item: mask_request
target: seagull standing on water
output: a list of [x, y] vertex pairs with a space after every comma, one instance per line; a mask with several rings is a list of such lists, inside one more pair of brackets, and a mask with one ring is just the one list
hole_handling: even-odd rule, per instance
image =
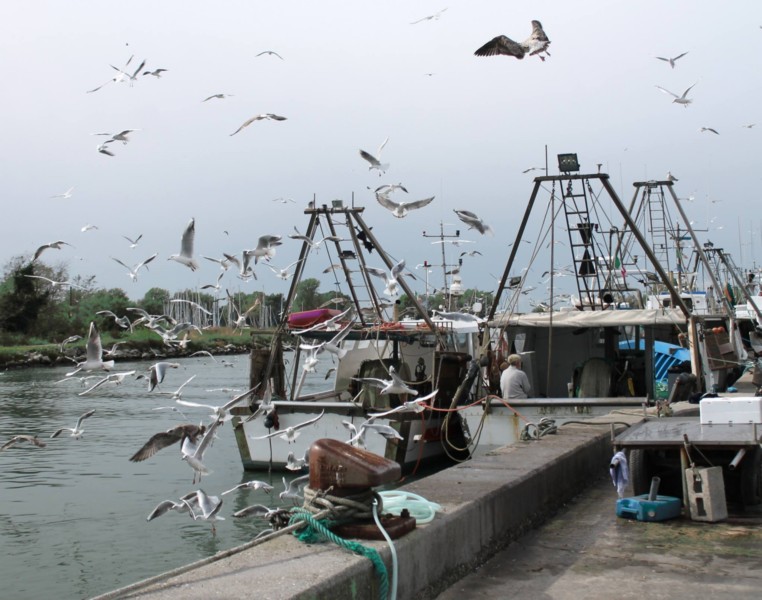
[[518, 59], [523, 59], [525, 55], [537, 55], [542, 61], [546, 61], [542, 53], [550, 57], [550, 53], [546, 50], [551, 43], [544, 31], [539, 20], [531, 20], [532, 32], [529, 38], [520, 43], [516, 42], [504, 35], [497, 36], [474, 52], [475, 56], [488, 56], [507, 55], [516, 57]]
[[195, 219], [192, 218], [186, 228], [182, 236], [181, 243], [181, 249], [180, 254], [175, 254], [168, 257], [168, 260], [173, 260], [188, 267], [194, 272], [199, 266], [197, 262], [193, 257], [195, 230]]

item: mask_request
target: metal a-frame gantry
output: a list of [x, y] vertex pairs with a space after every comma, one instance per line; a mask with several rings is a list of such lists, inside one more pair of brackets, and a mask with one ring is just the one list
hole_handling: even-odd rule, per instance
[[[303, 274], [307, 257], [315, 242], [320, 226], [324, 221], [331, 238], [323, 243], [333, 243], [341, 266], [358, 319], [364, 328], [370, 324], [362, 306], [362, 302], [370, 302], [377, 323], [384, 320], [379, 298], [366, 270], [365, 249], [370, 252], [373, 248], [390, 271], [394, 264], [361, 216], [364, 207], [346, 207], [338, 200], [329, 205], [315, 206], [314, 202], [303, 212], [311, 217], [305, 235], [309, 240], [304, 240], [285, 304], [286, 308], [281, 322], [285, 324]], [[444, 345], [438, 329], [418, 300], [415, 294], [409, 287], [404, 277], [400, 276], [397, 281], [430, 329], [435, 334], [440, 345]], [[360, 269], [350, 269], [350, 262], [357, 260]], [[350, 237], [341, 237], [342, 227]], [[341, 246], [347, 242], [351, 243], [351, 249]], [[361, 290], [366, 290], [367, 298], [360, 294]]]
[[[581, 300], [584, 295], [590, 300], [587, 304], [590, 309], [603, 308], [602, 298], [592, 298], [596, 294], [600, 294], [603, 290], [598, 273], [599, 265], [591, 239], [595, 224], [590, 220], [591, 188], [591, 181], [598, 180], [625, 222], [625, 230], [632, 234], [669, 291], [674, 306], [679, 308], [688, 320], [690, 311], [652, 250], [648, 242], [638, 228], [630, 213], [625, 207], [610, 184], [609, 175], [604, 173], [586, 174], [563, 173], [555, 176], [542, 176], [534, 178], [534, 186], [510, 252], [509, 257], [487, 318], [489, 322], [493, 320], [514, 263], [517, 252], [540, 189], [544, 184], [558, 185], [561, 191], [560, 197], [566, 219], [574, 261], [577, 284]], [[575, 254], [574, 250], [581, 251], [581, 257]]]

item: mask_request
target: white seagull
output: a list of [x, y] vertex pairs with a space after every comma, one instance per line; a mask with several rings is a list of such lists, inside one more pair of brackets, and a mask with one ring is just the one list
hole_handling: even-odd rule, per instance
[[691, 102], [692, 104], [692, 99], [687, 98], [687, 95], [689, 92], [696, 84], [695, 83], [688, 88], [679, 96], [676, 94], [657, 85], [656, 87], [661, 91], [669, 95], [674, 96], [672, 102], [683, 105], [686, 109]]
[[288, 118], [271, 113], [266, 113], [257, 115], [246, 120], [237, 130], [230, 134], [230, 136], [236, 135], [238, 133], [243, 129], [256, 121], [261, 120], [269, 120], [284, 121]]
[[411, 24], [415, 24], [431, 20], [438, 20], [442, 14], [444, 12], [449, 8], [447, 7], [433, 14], [419, 19], [410, 23]]
[[675, 62], [679, 59], [685, 56], [688, 52], [683, 52], [685, 53], [682, 53], [677, 56], [671, 58], [667, 57], [660, 57], [658, 56], [654, 58], [667, 62], [674, 70], [675, 65]]
[[131, 238], [127, 236], [121, 236], [125, 239], [130, 243], [130, 248], [134, 248], [136, 247], [143, 236], [144, 235], [140, 234], [134, 239]]
[[376, 199], [382, 206], [390, 211], [396, 218], [404, 218], [410, 210], [421, 208], [427, 205], [433, 201], [435, 197], [434, 196], [416, 201], [408, 202], [396, 202], [390, 199], [387, 193], [376, 193]]
[[53, 288], [59, 287], [63, 288], [68, 287], [72, 287], [80, 289], [85, 289], [79, 285], [69, 281], [56, 281], [49, 278], [43, 276], [31, 275], [23, 275], [28, 278], [39, 279], [50, 283]]
[[551, 43], [544, 31], [540, 22], [536, 20], [531, 20], [532, 32], [529, 38], [520, 43], [516, 42], [504, 35], [497, 36], [474, 52], [475, 56], [488, 56], [507, 55], [522, 59], [526, 55], [537, 55], [542, 61], [546, 61], [542, 53], [550, 57], [550, 53], [546, 50]]
[[61, 194], [59, 194], [51, 196], [51, 198], [58, 198], [67, 199], [71, 198], [74, 188], [75, 187], [70, 187], [67, 191]]
[[144, 267], [148, 270], [147, 264], [154, 260], [158, 255], [158, 253], [153, 254], [153, 255], [131, 267], [126, 264], [117, 258], [111, 257], [113, 260], [128, 270], [128, 274], [133, 282], [137, 282], [138, 273], [140, 268]]
[[223, 422], [219, 420], [215, 420], [206, 430], [200, 442], [196, 444], [188, 437], [183, 439], [181, 452], [183, 453], [182, 459], [186, 461], [194, 471], [193, 484], [200, 480], [202, 475], [206, 475], [211, 473], [202, 462], [204, 453], [211, 443], [214, 437], [216, 429]]
[[89, 393], [102, 385], [109, 383], [113, 383], [115, 385], [121, 385], [126, 377], [136, 374], [134, 370], [126, 372], [114, 373], [110, 374], [102, 379], [86, 390], [78, 394], [78, 396], [83, 396]]
[[61, 245], [65, 245], [72, 246], [68, 243], [60, 240], [39, 246], [33, 255], [32, 262], [36, 261], [43, 252], [48, 249], [53, 249], [62, 250]]
[[180, 367], [180, 363], [162, 361], [154, 364], [149, 367], [148, 388], [149, 392], [153, 391], [158, 384], [162, 383], [166, 375], [167, 369], [172, 368], [176, 369]]
[[265, 482], [257, 480], [252, 480], [242, 483], [241, 483], [230, 489], [221, 493], [222, 496], [229, 494], [235, 491], [243, 489], [247, 490], [251, 490], [255, 491], [261, 489], [266, 493], [270, 493], [273, 489], [273, 487]]
[[299, 430], [315, 423], [324, 416], [324, 409], [318, 416], [298, 424], [288, 427], [284, 430], [280, 430], [261, 436], [249, 436], [251, 439], [258, 440], [266, 439], [275, 437], [279, 437], [289, 443], [295, 442], [297, 437], [302, 433]]
[[300, 263], [303, 259], [299, 260], [295, 261], [285, 267], [286, 268], [281, 269], [268, 264], [266, 265], [270, 268], [277, 278], [284, 280], [290, 279], [295, 273], [288, 272], [290, 268]]
[[381, 153], [390, 138], [387, 137], [378, 149], [377, 156], [374, 156], [362, 149], [359, 150], [360, 156], [369, 163], [369, 170], [375, 169], [379, 171], [379, 176], [389, 168], [389, 164], [380, 162]]
[[398, 394], [405, 393], [417, 396], [419, 392], [411, 388], [405, 383], [397, 373], [394, 367], [390, 365], [389, 370], [390, 380], [375, 378], [351, 378], [354, 380], [369, 384], [380, 389], [379, 395], [392, 394]]
[[195, 219], [192, 218], [186, 228], [182, 236], [180, 254], [175, 254], [168, 257], [168, 260], [173, 260], [188, 267], [193, 271], [199, 268], [197, 261], [193, 258], [193, 254], [195, 233]]
[[494, 233], [493, 229], [474, 213], [466, 210], [454, 210], [459, 219], [467, 225], [468, 225], [469, 229], [475, 229], [482, 235], [486, 234], [493, 235]]
[[82, 422], [86, 419], [90, 417], [95, 413], [95, 409], [91, 409], [81, 415], [78, 419], [76, 423], [75, 428], [63, 428], [59, 429], [53, 433], [50, 437], [55, 438], [62, 434], [65, 430], [70, 432], [70, 436], [76, 439], [80, 438], [84, 432], [82, 426]]
[[712, 128], [706, 127], [701, 127], [699, 131], [702, 132], [709, 132], [719, 135], [719, 132]]
[[200, 102], [206, 102], [213, 99], [223, 99], [234, 96], [233, 94], [217, 93], [219, 94], [215, 94], [211, 95]]
[[384, 294], [390, 297], [394, 297], [399, 294], [398, 283], [398, 279], [405, 267], [405, 261], [401, 260], [391, 268], [390, 274], [385, 271], [385, 270], [372, 267], [365, 267], [365, 271], [384, 280], [385, 285]]
[[102, 361], [102, 347], [100, 335], [97, 327], [93, 321], [90, 324], [86, 348], [86, 360], [77, 364], [77, 368], [72, 372], [65, 375], [69, 377], [77, 373], [82, 370], [86, 371], [101, 370], [109, 371], [114, 365], [114, 360]]

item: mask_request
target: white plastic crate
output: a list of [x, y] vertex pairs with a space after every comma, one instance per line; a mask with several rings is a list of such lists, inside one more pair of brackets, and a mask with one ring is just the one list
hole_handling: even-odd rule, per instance
[[707, 398], [700, 401], [700, 424], [755, 423], [762, 423], [762, 397], [737, 397], [733, 398]]

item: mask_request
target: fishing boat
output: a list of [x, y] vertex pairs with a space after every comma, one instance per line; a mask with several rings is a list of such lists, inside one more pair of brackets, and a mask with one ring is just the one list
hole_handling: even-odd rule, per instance
[[[478, 329], [474, 322], [429, 316], [401, 274], [396, 281], [412, 302], [419, 318], [398, 320], [395, 304], [388, 305], [374, 287], [367, 262], [371, 251], [391, 271], [395, 266], [362, 218], [363, 207], [345, 207], [340, 200], [304, 210], [310, 220], [285, 305], [284, 318], [271, 337], [253, 348], [250, 383], [258, 389], [250, 403], [232, 409], [234, 430], [245, 470], [296, 468], [306, 449], [317, 439], [329, 438], [360, 443], [368, 450], [399, 463], [405, 471], [449, 454], [464, 458], [463, 431], [458, 417], [445, 418], [478, 370], [472, 366]], [[344, 297], [350, 308], [342, 310], [321, 308], [293, 311], [294, 300], [318, 231], [329, 233], [322, 256], [330, 259], [334, 270], [343, 275]], [[385, 393], [380, 382], [392, 381], [395, 376], [404, 383], [404, 392]], [[388, 415], [373, 418], [372, 423], [391, 428], [359, 432], [363, 423], [380, 412]], [[404, 404], [430, 395], [426, 410]], [[289, 343], [294, 349], [288, 368], [284, 361], [284, 348]], [[313, 419], [314, 423], [298, 429], [290, 439], [287, 431]], [[313, 390], [319, 384], [326, 389], [304, 393], [306, 380]], [[328, 369], [318, 367], [322, 363], [335, 365]]]
[[[481, 357], [490, 356], [489, 365], [480, 379], [483, 387], [472, 395], [474, 402], [459, 413], [471, 435], [487, 445], [501, 445], [518, 438], [540, 436], [547, 418], [559, 424], [635, 407], [639, 410], [668, 400], [670, 367], [689, 371], [691, 384], [682, 391], [693, 393], [724, 389], [732, 371], [743, 359], [732, 342], [735, 332], [725, 315], [692, 309], [691, 303], [664, 266], [636, 222], [631, 205], [629, 211], [617, 196], [606, 173], [582, 174], [561, 170], [561, 175], [538, 177], [506, 263], [505, 270], [484, 328]], [[572, 274], [577, 288], [571, 306], [554, 306], [554, 274], [562, 270], [553, 261], [544, 271], [551, 274], [548, 300], [536, 305], [539, 311], [521, 314], [514, 303], [526, 278], [526, 269], [503, 311], [498, 309], [506, 282], [518, 278], [510, 275], [532, 216], [532, 208], [543, 190], [551, 194], [542, 204], [548, 210], [538, 239], [554, 248], [554, 226], [563, 231], [571, 253], [572, 266], [562, 268]], [[499, 364], [511, 353], [519, 354], [532, 386], [532, 398], [505, 400], [499, 396]], [[669, 300], [648, 306], [635, 284], [644, 278], [646, 263]], [[671, 191], [672, 181], [636, 183], [636, 193], [664, 186]], [[613, 219], [604, 216], [603, 200], [615, 207], [624, 223], [613, 225]]]

